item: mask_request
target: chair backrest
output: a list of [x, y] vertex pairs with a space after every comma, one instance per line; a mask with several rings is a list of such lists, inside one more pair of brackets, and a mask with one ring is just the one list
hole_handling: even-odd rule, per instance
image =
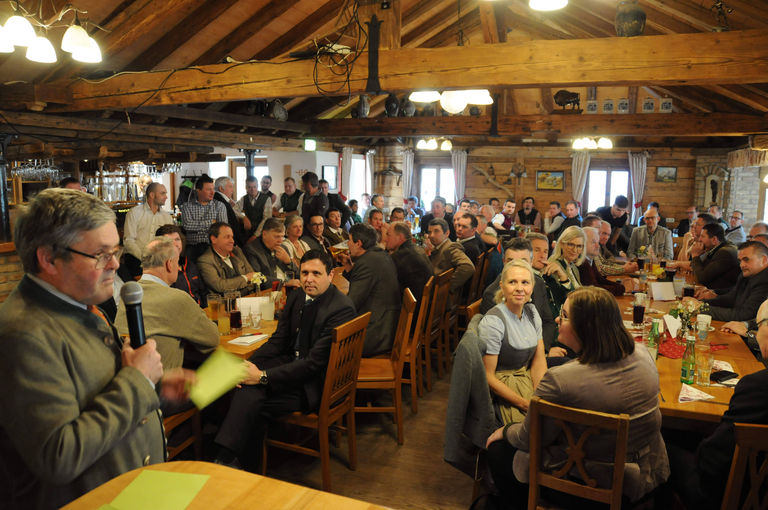
[[[768, 508], [768, 425], [735, 423], [734, 428], [736, 443], [734, 454], [722, 503], [721, 510], [758, 510]], [[744, 498], [743, 505], [739, 506], [742, 499], [742, 487], [745, 479], [749, 480], [748, 490]]]
[[[544, 486], [580, 497], [609, 504], [612, 510], [621, 508], [622, 489], [630, 419], [628, 414], [615, 415], [557, 405], [533, 396], [528, 413], [530, 417], [530, 470], [528, 509], [536, 509], [539, 496], [539, 486]], [[612, 483], [610, 488], [597, 488], [597, 480], [590, 476], [584, 465], [585, 455], [584, 445], [590, 435], [614, 430], [616, 437]], [[542, 420], [544, 416], [554, 420], [563, 430], [563, 434], [568, 443], [567, 450], [568, 458], [564, 466], [557, 471], [547, 472], [542, 470]], [[575, 432], [571, 425], [577, 425], [586, 427], [579, 437], [575, 437]], [[584, 483], [580, 483], [569, 477], [574, 468], [579, 477]]]
[[482, 287], [481, 286], [481, 278], [483, 267], [485, 263], [486, 254], [483, 251], [479, 256], [475, 262], [475, 270], [472, 278], [470, 282], [469, 290], [466, 301], [467, 303], [471, 303], [477, 299], [478, 288]]
[[318, 414], [328, 413], [330, 408], [344, 405], [354, 405], [354, 397], [367, 325], [370, 319], [371, 312], [367, 312], [335, 328], [332, 334], [332, 343], [321, 402]]
[[428, 333], [429, 325], [429, 316], [431, 308], [431, 304], [433, 297], [433, 290], [435, 277], [431, 276], [423, 288], [422, 298], [419, 304], [419, 309], [415, 326], [413, 330], [410, 347], [412, 350], [418, 348], [419, 342], [423, 342]]
[[476, 296], [476, 300], [482, 297], [482, 294], [486, 286], [487, 275], [491, 261], [492, 253], [496, 248], [494, 247], [489, 249], [485, 252], [485, 256], [483, 266], [481, 273], [480, 280], [478, 283], [478, 288]]
[[397, 379], [402, 376], [402, 367], [405, 361], [405, 350], [406, 340], [410, 334], [416, 307], [416, 300], [409, 288], [405, 288], [403, 295], [401, 309], [393, 343], [391, 354], [391, 359], [395, 373]]
[[454, 271], [453, 267], [436, 276], [434, 286], [433, 297], [430, 308], [429, 323], [432, 329], [440, 328], [444, 318], [448, 301], [450, 294], [450, 286]]
[[480, 307], [483, 299], [478, 299], [467, 306], [467, 323], [472, 319], [474, 315], [480, 313]]

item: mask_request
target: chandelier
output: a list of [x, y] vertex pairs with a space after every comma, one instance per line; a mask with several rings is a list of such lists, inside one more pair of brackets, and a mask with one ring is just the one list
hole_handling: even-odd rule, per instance
[[[61, 49], [66, 52], [71, 53], [74, 60], [85, 63], [99, 63], [102, 59], [100, 47], [81, 24], [79, 14], [87, 14], [87, 11], [80, 10], [68, 4], [53, 16], [51, 22], [45, 22], [42, 17], [42, 0], [38, 1], [37, 13], [28, 11], [16, 1], [10, 3], [15, 12], [0, 27], [0, 53], [13, 53], [16, 47], [26, 47], [26, 58], [31, 61], [42, 63], [55, 63], [57, 59], [56, 51], [47, 36], [49, 29], [66, 28], [61, 41]], [[62, 22], [64, 16], [70, 13], [74, 13], [70, 22]], [[101, 29], [98, 25], [90, 23], [95, 27]]]
[[456, 114], [463, 112], [467, 105], [489, 105], [494, 102], [488, 90], [484, 89], [472, 89], [470, 90], [455, 90], [442, 92], [442, 94], [434, 90], [426, 90], [414, 91], [409, 96], [409, 100], [413, 102], [424, 103], [439, 101], [442, 108], [449, 113]]
[[596, 139], [593, 137], [583, 137], [574, 139], [572, 146], [573, 149], [578, 150], [613, 149], [613, 144], [609, 138], [603, 137]]

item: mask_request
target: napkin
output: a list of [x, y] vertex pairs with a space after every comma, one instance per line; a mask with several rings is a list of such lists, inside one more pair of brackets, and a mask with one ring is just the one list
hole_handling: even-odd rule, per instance
[[672, 316], [666, 313], [663, 318], [668, 332], [671, 337], [674, 338], [677, 336], [678, 332], [682, 326], [681, 320]]
[[676, 299], [673, 283], [671, 282], [649, 282], [649, 293], [654, 301], [672, 301]]
[[268, 338], [270, 336], [266, 334], [252, 334], [248, 335], [244, 335], [234, 339], [230, 340], [228, 343], [236, 345], [247, 346], [251, 345], [257, 342]]
[[238, 308], [241, 312], [242, 315], [247, 316], [253, 313], [260, 313], [261, 303], [266, 303], [270, 299], [267, 297], [242, 297], [238, 299]]
[[682, 403], [694, 401], [698, 401], [714, 399], [715, 397], [698, 389], [686, 384], [682, 384], [681, 389], [678, 400], [679, 403]]

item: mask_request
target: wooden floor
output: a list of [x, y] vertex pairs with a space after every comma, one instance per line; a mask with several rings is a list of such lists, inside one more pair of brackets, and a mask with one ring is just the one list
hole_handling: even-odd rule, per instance
[[[358, 466], [356, 471], [350, 471], [347, 466], [346, 438], [342, 438], [339, 449], [331, 447], [331, 461], [333, 492], [397, 509], [439, 509], [444, 510], [465, 509], [470, 506], [473, 483], [471, 478], [447, 464], [442, 457], [445, 416], [449, 386], [447, 377], [433, 384], [433, 390], [420, 399], [418, 414], [412, 416], [408, 400], [404, 414], [405, 444], [399, 447], [395, 439], [396, 429], [389, 416], [374, 414], [357, 416]], [[320, 461], [316, 459], [271, 448], [269, 452], [268, 476], [318, 489], [321, 485]]]

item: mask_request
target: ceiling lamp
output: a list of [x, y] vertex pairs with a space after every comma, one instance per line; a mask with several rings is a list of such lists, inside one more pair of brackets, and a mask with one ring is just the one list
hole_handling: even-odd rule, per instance
[[36, 37], [32, 43], [28, 47], [26, 53], [26, 58], [30, 61], [42, 63], [55, 63], [57, 60], [56, 53], [50, 41], [44, 36], [41, 35]]
[[94, 39], [89, 37], [89, 47], [85, 49], [77, 49], [72, 54], [72, 58], [77, 61], [84, 63], [98, 63], [102, 61], [102, 55], [99, 47], [97, 43]]
[[426, 141], [426, 149], [429, 150], [437, 150], [438, 146], [437, 140], [433, 138], [430, 139]]
[[491, 96], [489, 91], [485, 89], [479, 89], [475, 90], [467, 90], [463, 91], [465, 95], [468, 104], [477, 105], [489, 105], [493, 104], [493, 99]]
[[431, 103], [440, 100], [441, 97], [439, 92], [435, 90], [423, 90], [421, 91], [413, 91], [409, 96], [409, 100], [413, 102], [422, 103]]
[[443, 151], [450, 151], [452, 148], [452, 143], [450, 140], [446, 139], [440, 144], [440, 150]]
[[4, 26], [6, 34], [14, 46], [27, 47], [33, 43], [37, 36], [32, 25], [24, 16], [14, 15], [7, 20]]
[[601, 137], [597, 140], [592, 137], [583, 137], [572, 140], [572, 148], [575, 150], [585, 150], [608, 149], [613, 149], [613, 143], [609, 138]]
[[61, 49], [66, 52], [73, 53], [83, 51], [89, 51], [91, 47], [91, 42], [92, 40], [85, 29], [81, 25], [79, 19], [76, 14], [73, 24], [68, 27], [63, 36], [61, 44]]
[[568, 4], [568, 0], [529, 0], [529, 7], [534, 10], [541, 11], [552, 11], [564, 8]]
[[598, 141], [597, 142], [597, 147], [601, 149], [612, 149], [613, 145], [612, 141], [608, 138], [604, 137], [600, 137]]
[[425, 139], [421, 139], [417, 142], [416, 147], [416, 149], [421, 150], [427, 150], [427, 142]]
[[9, 37], [8, 37], [6, 29], [0, 24], [0, 53], [14, 53], [15, 48]]
[[463, 91], [444, 91], [441, 95], [440, 100], [440, 104], [443, 109], [449, 113], [456, 114], [463, 112], [468, 103]]

